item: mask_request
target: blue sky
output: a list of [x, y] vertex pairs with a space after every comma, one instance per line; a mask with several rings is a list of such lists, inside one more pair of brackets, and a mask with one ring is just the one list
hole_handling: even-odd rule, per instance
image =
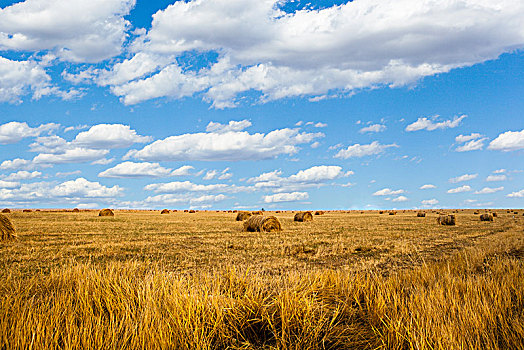
[[394, 0], [318, 1], [235, 0], [167, 1], [100, 0], [0, 1], [0, 207], [92, 208], [301, 209], [342, 209], [524, 207], [524, 185], [524, 4], [519, 0], [489, 1], [481, 0], [450, 0], [436, 8], [433, 1]]

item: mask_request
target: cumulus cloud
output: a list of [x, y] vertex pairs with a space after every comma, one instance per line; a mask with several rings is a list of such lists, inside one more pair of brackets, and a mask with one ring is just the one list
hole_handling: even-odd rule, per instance
[[310, 197], [309, 196], [307, 192], [293, 192], [289, 193], [278, 193], [271, 195], [264, 196], [263, 199], [265, 203], [271, 203], [290, 202], [306, 200]]
[[[524, 44], [524, 35], [518, 25], [524, 11], [524, 5], [518, 0], [507, 0], [502, 3], [453, 0], [437, 6], [429, 0], [419, 1], [415, 4], [411, 0], [391, 1], [379, 0], [352, 2], [320, 9], [308, 9], [287, 13], [280, 9], [281, 1], [273, 0], [246, 3], [240, 0], [210, 0], [206, 1], [178, 1], [155, 14], [150, 29], [135, 40], [130, 49], [136, 54], [122, 63], [134, 60], [149, 62], [138, 75], [130, 75], [127, 82], [120, 80], [112, 86], [113, 93], [122, 97], [125, 103], [130, 104], [158, 97], [171, 97], [178, 98], [199, 93], [218, 108], [235, 106], [243, 93], [252, 90], [261, 92], [261, 102], [293, 96], [312, 96], [316, 100], [351, 92], [363, 88], [381, 86], [400, 86], [413, 83], [423, 77], [489, 60]], [[209, 60], [209, 67], [197, 70], [182, 69], [176, 60], [187, 52], [197, 53], [202, 60]], [[163, 63], [157, 66], [151, 63], [153, 55], [170, 57], [170, 64]], [[209, 52], [218, 53], [218, 59], [209, 59]], [[139, 61], [128, 65], [140, 67]], [[398, 10], [407, 8], [411, 11]]]
[[150, 163], [146, 162], [140, 163], [128, 162], [124, 162], [117, 165], [102, 172], [98, 175], [99, 177], [120, 178], [129, 178], [152, 177], [167, 177], [172, 175], [172, 170], [165, 168], [161, 166], [157, 163]]
[[110, 187], [103, 186], [98, 182], [91, 182], [83, 178], [76, 178], [78, 179], [65, 182], [56, 186], [53, 190], [54, 197], [64, 197], [73, 198], [77, 197], [86, 198], [110, 198], [122, 195], [123, 189], [117, 185]]
[[489, 194], [497, 192], [504, 190], [504, 187], [492, 188], [489, 187], [485, 187], [479, 191], [473, 192], [476, 194]]
[[422, 185], [419, 189], [432, 189], [436, 188], [436, 186], [432, 184], [424, 184], [426, 185]]
[[244, 120], [240, 121], [229, 121], [229, 123], [224, 125], [224, 124], [219, 123], [215, 122], [211, 122], [207, 125], [206, 130], [206, 132], [210, 132], [223, 133], [232, 131], [236, 132], [241, 131], [251, 126], [253, 124], [249, 121], [247, 120]]
[[146, 143], [152, 141], [152, 137], [148, 136], [141, 136], [137, 134], [135, 130], [131, 129], [129, 125], [115, 124], [99, 124], [93, 126], [88, 130], [78, 134], [72, 143], [79, 146], [94, 149], [101, 149], [124, 148], [128, 147], [136, 143]]
[[147, 197], [144, 201], [145, 204], [161, 205], [163, 206], [167, 204], [174, 205], [181, 205], [188, 204], [199, 207], [223, 201], [228, 198], [223, 194], [211, 195], [203, 195], [196, 197], [190, 197], [186, 195], [163, 194], [161, 195]]
[[311, 142], [316, 139], [325, 136], [321, 133], [308, 133], [286, 128], [272, 131], [266, 134], [259, 133], [251, 134], [245, 131], [233, 131], [183, 134], [156, 141], [140, 150], [128, 152], [128, 156], [145, 161], [182, 161], [186, 160], [211, 161], [230, 161], [270, 159], [282, 154], [296, 154], [299, 149], [297, 145]]
[[423, 130], [432, 131], [438, 129], [454, 128], [458, 126], [463, 119], [467, 117], [466, 115], [456, 116], [453, 119], [440, 122], [437, 121], [439, 117], [438, 115], [430, 118], [425, 117], [421, 117], [411, 124], [410, 124], [404, 129], [407, 131], [416, 131]]
[[30, 51], [51, 51], [62, 59], [77, 62], [97, 62], [119, 54], [123, 43], [126, 38], [126, 31], [130, 24], [123, 17], [128, 14], [135, 4], [135, 0], [58, 0], [54, 1], [34, 0], [25, 0], [0, 9], [0, 50]]
[[512, 198], [524, 198], [524, 189], [522, 189], [522, 190], [514, 192], [511, 193], [507, 195], [507, 197]]
[[0, 188], [16, 188], [20, 186], [20, 183], [15, 181], [10, 181], [0, 180]]
[[488, 149], [492, 150], [509, 151], [513, 151], [517, 150], [524, 149], [524, 130], [519, 131], [508, 131], [501, 134], [496, 138], [489, 143]]
[[451, 178], [449, 180], [450, 183], [456, 183], [460, 182], [467, 181], [474, 179], [478, 177], [478, 174], [465, 174], [457, 177]]
[[465, 143], [465, 144], [458, 147], [456, 149], [457, 152], [465, 152], [477, 150], [482, 150], [484, 146], [484, 141], [488, 139], [486, 138], [480, 138], [482, 139], [472, 140]]
[[486, 181], [490, 182], [503, 181], [507, 180], [507, 176], [503, 174], [501, 175], [491, 175], [487, 176]]
[[366, 127], [361, 128], [359, 131], [359, 133], [368, 133], [376, 132], [374, 133], [382, 132], [386, 130], [386, 126], [382, 124], [373, 124]]
[[77, 147], [76, 148], [68, 149], [61, 153], [43, 153], [39, 154], [33, 158], [32, 162], [37, 165], [63, 164], [68, 163], [83, 163], [97, 160], [102, 158], [110, 152], [107, 150], [103, 150], [89, 149]]
[[407, 197], [403, 196], [399, 196], [397, 197], [393, 199], [392, 198], [392, 202], [404, 202], [410, 200]]
[[433, 199], [426, 200], [422, 200], [421, 203], [424, 206], [433, 206], [439, 203], [439, 201], [438, 200], [433, 198]]
[[338, 151], [334, 158], [348, 159], [354, 157], [361, 157], [379, 154], [384, 152], [388, 148], [395, 147], [399, 146], [395, 144], [387, 144], [385, 145], [381, 144], [377, 141], [374, 141], [370, 144], [365, 145], [355, 144], [350, 146], [346, 149], [342, 149]]
[[388, 188], [384, 188], [384, 189], [376, 191], [377, 192], [373, 193], [373, 196], [384, 196], [395, 195], [405, 193], [405, 191], [401, 189], [397, 190], [392, 190]]
[[16, 158], [12, 160], [7, 160], [3, 161], [0, 165], [0, 169], [5, 170], [16, 170], [20, 169], [29, 170], [33, 170], [36, 166], [29, 160], [18, 158]]
[[38, 171], [29, 172], [29, 171], [22, 170], [17, 172], [10, 174], [3, 178], [4, 180], [9, 181], [25, 180], [32, 179], [39, 177], [43, 174], [42, 173]]
[[456, 188], [450, 189], [446, 192], [452, 194], [457, 193], [468, 192], [472, 190], [470, 186], [466, 185]]
[[469, 135], [465, 135], [459, 134], [461, 135], [456, 136], [455, 141], [458, 143], [462, 143], [477, 139], [482, 137], [483, 136], [479, 133], [472, 133]]
[[58, 129], [60, 125], [53, 123], [43, 124], [37, 127], [29, 127], [26, 122], [17, 122], [13, 121], [0, 125], [0, 144], [10, 144], [18, 142], [22, 139], [32, 137], [36, 137], [43, 133]]
[[230, 186], [223, 184], [216, 184], [206, 185], [196, 184], [189, 181], [176, 181], [174, 182], [145, 185], [144, 189], [149, 191], [153, 191], [157, 193], [168, 193], [191, 192], [204, 192], [223, 191], [227, 190]]
[[192, 166], [184, 165], [186, 166], [182, 166], [177, 169], [173, 170], [172, 175], [173, 176], [188, 176], [192, 174], [189, 172], [195, 168]]

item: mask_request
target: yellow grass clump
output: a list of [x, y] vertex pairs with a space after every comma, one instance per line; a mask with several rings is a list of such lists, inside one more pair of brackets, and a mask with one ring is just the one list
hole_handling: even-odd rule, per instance
[[15, 230], [10, 220], [4, 215], [0, 214], [0, 240], [5, 241], [3, 240], [8, 240], [12, 239], [16, 237], [15, 232]]
[[98, 216], [114, 216], [114, 212], [110, 209], [106, 208], [107, 209], [103, 209], [100, 211]]
[[161, 212], [161, 214], [168, 214], [171, 212], [167, 209], [163, 209]]
[[440, 215], [437, 219], [437, 223], [441, 225], [456, 225], [456, 220], [455, 215], [449, 214], [451, 215]]
[[247, 219], [244, 223], [244, 231], [253, 232], [269, 232], [280, 231], [282, 230], [281, 225], [278, 219], [274, 216], [269, 216], [253, 215]]
[[303, 212], [300, 212], [296, 213], [294, 217], [294, 221], [300, 222], [313, 221], [313, 216], [311, 212], [307, 211]]
[[481, 214], [480, 217], [480, 221], [493, 221], [494, 219], [492, 214], [490, 214], [484, 213], [486, 214]]
[[246, 220], [253, 215], [249, 212], [243, 211], [239, 211], [236, 217], [236, 221], [242, 221]]

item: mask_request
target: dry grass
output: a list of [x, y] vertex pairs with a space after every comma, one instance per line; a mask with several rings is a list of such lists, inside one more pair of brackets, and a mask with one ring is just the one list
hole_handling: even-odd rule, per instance
[[97, 211], [75, 213], [41, 212], [7, 214], [17, 229], [19, 239], [0, 244], [1, 277], [0, 283], [0, 348], [67, 349], [116, 349], [127, 348], [224, 349], [228, 348], [317, 349], [377, 348], [396, 349], [516, 349], [524, 347], [524, 217], [500, 212], [495, 222], [482, 222], [469, 211], [457, 213], [457, 226], [441, 226], [436, 223], [436, 215], [428, 213], [426, 218], [417, 218], [414, 212], [398, 213], [394, 218], [373, 212], [327, 213], [306, 226], [293, 222], [293, 213], [275, 214], [282, 223], [283, 232], [267, 233], [242, 233], [242, 222], [233, 221], [237, 214], [202, 212], [189, 216], [181, 212], [165, 216], [154, 212], [119, 211], [110, 221], [97, 217]]

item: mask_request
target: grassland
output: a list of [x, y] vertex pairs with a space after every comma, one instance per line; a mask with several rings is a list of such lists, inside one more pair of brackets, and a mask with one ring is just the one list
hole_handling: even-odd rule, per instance
[[242, 233], [242, 223], [234, 221], [236, 214], [223, 212], [173, 213], [116, 211], [115, 217], [98, 217], [95, 212], [15, 212], [7, 214], [17, 229], [18, 240], [0, 243], [1, 280], [0, 284], [0, 348], [165, 349], [225, 349], [229, 348], [314, 349], [382, 348], [387, 349], [489, 349], [524, 348], [524, 216], [503, 210], [493, 222], [483, 222], [471, 211], [458, 211], [456, 226], [437, 226], [435, 212], [419, 219], [412, 210], [392, 216], [375, 212], [331, 212], [315, 217], [313, 222], [295, 223], [291, 212], [275, 214], [283, 224], [281, 233]]

